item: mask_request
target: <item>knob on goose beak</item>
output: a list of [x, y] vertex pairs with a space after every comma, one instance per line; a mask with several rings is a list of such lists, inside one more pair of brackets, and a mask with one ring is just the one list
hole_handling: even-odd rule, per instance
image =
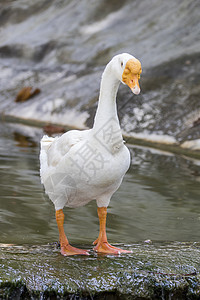
[[132, 92], [137, 95], [140, 93], [140, 88], [139, 83], [140, 75], [142, 71], [141, 65], [140, 61], [135, 58], [128, 60], [128, 62], [126, 64], [124, 71], [122, 75], [122, 81], [129, 86]]

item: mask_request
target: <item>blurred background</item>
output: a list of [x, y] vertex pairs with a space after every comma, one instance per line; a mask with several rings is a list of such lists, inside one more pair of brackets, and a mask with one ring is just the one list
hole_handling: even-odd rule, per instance
[[[22, 122], [29, 120], [36, 125], [54, 123], [71, 128], [87, 128], [92, 126], [97, 105], [101, 75], [105, 66], [114, 55], [124, 52], [132, 54], [141, 61], [143, 70], [141, 77], [141, 95], [134, 96], [126, 86], [120, 86], [117, 98], [119, 116], [122, 128], [125, 135], [175, 143], [182, 143], [189, 140], [195, 140], [197, 148], [200, 137], [200, 0], [175, 0], [171, 1], [149, 0], [120, 1], [98, 0], [58, 0], [54, 1], [48, 0], [0, 0], [0, 111], [1, 115], [0, 134], [0, 151], [1, 235], [0, 243], [39, 243], [55, 241], [58, 237], [53, 206], [44, 194], [39, 177], [39, 141], [44, 132], [43, 129], [4, 122], [6, 120]], [[158, 240], [189, 240], [196, 241], [199, 237], [200, 212], [199, 201], [200, 161], [147, 148], [131, 146], [132, 165], [119, 190], [114, 196], [109, 209], [110, 215], [108, 219], [108, 235], [111, 241], [130, 243], [147, 239]], [[97, 236], [98, 222], [96, 211], [96, 204], [91, 202], [88, 206], [71, 211], [67, 217], [67, 232], [71, 241], [91, 243]]]
[[[5, 1], [0, 0], [0, 111], [5, 115], [10, 115], [22, 118], [47, 121], [82, 128], [91, 127], [97, 104], [101, 74], [106, 64], [115, 54], [127, 52], [137, 57], [142, 63], [143, 73], [141, 77], [141, 94], [137, 97], [131, 94], [125, 86], [121, 86], [118, 96], [119, 113], [123, 130], [128, 136], [141, 133], [173, 136], [179, 142], [199, 138], [200, 108], [200, 2], [196, 0], [184, 0], [166, 1], [154, 0], [114, 1], [100, 0], [66, 1], [62, 0], [52, 1], [29, 0]], [[15, 102], [18, 92], [23, 88], [28, 86], [41, 91], [28, 101], [23, 103]]]

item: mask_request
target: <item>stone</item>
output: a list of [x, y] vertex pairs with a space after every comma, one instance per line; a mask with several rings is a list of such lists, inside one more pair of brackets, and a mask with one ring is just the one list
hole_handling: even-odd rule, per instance
[[[120, 245], [120, 247], [133, 250], [132, 254], [116, 256], [96, 254], [92, 249], [88, 257], [81, 256], [65, 257], [61, 256], [57, 244], [45, 245], [29, 245], [25, 246], [9, 245], [1, 245], [0, 250], [0, 299], [139, 299], [147, 300], [154, 299], [200, 299], [200, 243], [182, 243], [178, 242], [168, 243], [160, 243], [152, 242], [152, 244], [141, 243], [129, 245]], [[84, 248], [88, 249], [88, 245], [84, 245]]]

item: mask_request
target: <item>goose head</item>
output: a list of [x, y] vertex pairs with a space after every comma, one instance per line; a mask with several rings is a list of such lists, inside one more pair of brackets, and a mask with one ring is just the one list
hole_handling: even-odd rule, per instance
[[140, 75], [142, 71], [141, 65], [140, 61], [133, 56], [127, 53], [117, 55], [112, 59], [113, 63], [114, 71], [118, 79], [119, 80], [124, 84], [128, 85], [132, 92], [137, 95], [140, 93], [140, 88], [139, 83]]

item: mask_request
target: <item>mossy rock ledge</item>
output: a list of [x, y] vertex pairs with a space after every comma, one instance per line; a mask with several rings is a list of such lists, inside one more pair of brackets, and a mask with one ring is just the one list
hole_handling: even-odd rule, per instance
[[[200, 242], [192, 243], [180, 242], [166, 243], [152, 242], [129, 245], [119, 245], [127, 249], [132, 249], [132, 254], [117, 256], [95, 254], [91, 249], [90, 256], [86, 257], [81, 256], [65, 257], [61, 256], [58, 249], [57, 244], [32, 246], [30, 245], [21, 246], [0, 244], [0, 299], [179, 299], [200, 299]], [[86, 244], [83, 248], [88, 248]]]

